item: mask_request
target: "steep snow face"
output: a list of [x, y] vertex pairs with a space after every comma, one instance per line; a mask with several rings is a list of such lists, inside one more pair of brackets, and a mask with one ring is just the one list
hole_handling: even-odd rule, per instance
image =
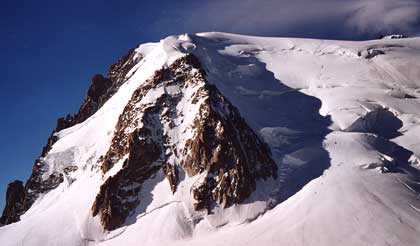
[[[56, 188], [38, 198], [33, 206], [22, 216], [21, 221], [0, 228], [1, 245], [135, 245], [140, 242], [146, 245], [420, 245], [420, 160], [420, 42], [420, 38], [388, 39], [360, 42], [254, 37], [220, 33], [201, 33], [194, 35], [171, 36], [158, 43], [142, 45], [135, 51], [144, 58], [127, 73], [129, 78], [111, 98], [92, 116], [85, 121], [58, 133], [58, 140], [43, 160], [48, 165], [48, 174], [64, 172], [66, 167], [78, 166], [77, 170], [63, 175], [64, 181]], [[120, 156], [105, 174], [101, 172], [98, 159], [109, 151], [117, 123], [134, 92], [163, 67], [168, 67], [189, 52], [196, 56], [206, 72], [206, 80], [215, 86], [237, 109], [246, 122], [269, 146], [277, 166], [277, 179], [257, 182], [255, 191], [245, 200], [226, 208], [218, 205], [210, 214], [193, 210], [194, 196], [191, 189], [207, 172], [191, 177], [180, 177], [176, 193], [170, 190], [171, 185], [164, 172], [158, 172], [143, 183], [137, 195], [142, 201], [121, 227], [111, 231], [104, 231], [99, 216], [92, 217], [91, 207], [104, 182], [124, 169], [124, 161], [128, 155]], [[161, 94], [177, 94], [181, 89], [166, 86], [165, 90], [156, 88], [141, 99], [143, 104], [154, 103]], [[175, 147], [181, 148], [193, 134], [185, 130], [186, 123], [172, 131]], [[176, 108], [185, 114], [184, 122], [190, 122], [199, 110], [185, 101], [180, 101]], [[194, 91], [186, 90], [182, 100], [188, 100]], [[173, 156], [171, 163], [178, 160]]]
[[[322, 148], [328, 152], [328, 164], [332, 166], [320, 177], [310, 182], [298, 193], [253, 223], [215, 234], [215, 238], [205, 238], [191, 244], [217, 241], [216, 237], [224, 238], [220, 245], [228, 242], [237, 245], [275, 244], [300, 245], [307, 243], [318, 245], [329, 245], [346, 244], [350, 245], [387, 244], [414, 245], [420, 243], [419, 226], [419, 193], [418, 150], [419, 134], [418, 130], [420, 70], [420, 39], [367, 41], [359, 42], [243, 37], [235, 35], [215, 33], [203, 33], [194, 38], [202, 49], [196, 51], [214, 76], [228, 78], [224, 85], [218, 85], [225, 94], [230, 96], [245, 116], [258, 114], [259, 110], [252, 111], [253, 105], [244, 105], [250, 96], [262, 101], [270, 99], [277, 102], [274, 106], [278, 108], [286, 94], [264, 88], [267, 83], [266, 71], [271, 71], [279, 83], [295, 90], [322, 100], [321, 115], [330, 117], [332, 131], [322, 143]], [[277, 153], [301, 134], [311, 132], [311, 126], [305, 129], [298, 121], [285, 129], [287, 122], [283, 121], [277, 126], [263, 127], [264, 116], [254, 118], [267, 142], [275, 148], [274, 144], [282, 144]], [[315, 167], [314, 154], [302, 145], [279, 157], [283, 171], [287, 166], [297, 170], [298, 176], [291, 174], [288, 179], [298, 181]], [[290, 119], [295, 111], [301, 112], [316, 131], [322, 131], [322, 124], [317, 124], [308, 118], [309, 113], [302, 110], [297, 102], [291, 109], [283, 111]], [[267, 107], [265, 111], [272, 121], [276, 117], [270, 114], [271, 108]], [[303, 108], [308, 109], [309, 103], [305, 102]], [[306, 135], [301, 143], [309, 141]], [[290, 189], [290, 181], [285, 187]], [[248, 235], [239, 237], [234, 235]]]

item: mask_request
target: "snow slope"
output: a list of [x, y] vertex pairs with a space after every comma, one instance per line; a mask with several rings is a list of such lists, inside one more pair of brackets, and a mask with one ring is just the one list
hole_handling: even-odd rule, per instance
[[[171, 36], [158, 43], [140, 45], [136, 51], [144, 57], [129, 73], [130, 78], [106, 104], [86, 121], [58, 133], [59, 139], [45, 158], [51, 171], [61, 171], [67, 166], [75, 165], [80, 168], [54, 190], [40, 197], [19, 222], [0, 228], [0, 245], [111, 245], [261, 245], [420, 245], [420, 235], [420, 101], [420, 38], [390, 39], [356, 42], [282, 38], [263, 38], [220, 33], [202, 33], [194, 35]], [[119, 116], [135, 90], [163, 66], [167, 66], [186, 53], [193, 53], [198, 57], [206, 71], [208, 81], [214, 84], [239, 110], [248, 123], [258, 132], [269, 145], [279, 168], [277, 180], [260, 183], [250, 198], [242, 204], [225, 209], [219, 208], [209, 215], [192, 210], [190, 188], [197, 178], [184, 178], [175, 194], [167, 190], [168, 182], [161, 173], [147, 182], [145, 192], [139, 194], [151, 202], [142, 205], [123, 227], [110, 232], [103, 231], [97, 217], [92, 217], [90, 209], [100, 186], [108, 176], [115, 174], [123, 166], [121, 161], [103, 177], [95, 166], [97, 159], [107, 151]], [[270, 210], [267, 194], [278, 194], [278, 204]]]

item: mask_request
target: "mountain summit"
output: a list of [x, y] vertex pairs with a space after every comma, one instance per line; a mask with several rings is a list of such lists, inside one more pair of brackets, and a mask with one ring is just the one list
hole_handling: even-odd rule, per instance
[[127, 245], [330, 245], [420, 245], [420, 90], [420, 38], [391, 38], [368, 41], [335, 41], [306, 39], [253, 37], [223, 33], [200, 33], [171, 36], [158, 42], [139, 45], [111, 66], [107, 75], [95, 75], [78, 113], [60, 118], [35, 164], [30, 177], [25, 183], [18, 180], [9, 184], [6, 197], [6, 205], [0, 220], [0, 241], [2, 245], [95, 245], [102, 246]]

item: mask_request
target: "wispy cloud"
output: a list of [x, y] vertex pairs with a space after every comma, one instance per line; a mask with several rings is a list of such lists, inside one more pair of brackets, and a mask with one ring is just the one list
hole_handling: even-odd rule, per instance
[[412, 33], [420, 27], [420, 0], [298, 0], [215, 0], [203, 2], [198, 1], [180, 6], [164, 13], [166, 17], [162, 18], [158, 24], [162, 28], [170, 28], [171, 24], [176, 24], [187, 32], [196, 31], [209, 31], [213, 30], [262, 35], [288, 35], [319, 36], [331, 34], [337, 36], [350, 36], [345, 32], [374, 35], [392, 32]]
[[420, 15], [420, 2], [415, 0], [361, 0], [352, 2], [350, 6], [350, 15], [347, 22], [352, 26], [356, 27], [361, 32], [390, 32], [395, 31], [410, 32], [414, 31], [416, 25], [418, 24]]

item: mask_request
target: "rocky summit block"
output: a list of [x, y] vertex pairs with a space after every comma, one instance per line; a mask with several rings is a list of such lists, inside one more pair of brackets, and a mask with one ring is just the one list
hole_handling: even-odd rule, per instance
[[218, 205], [225, 207], [242, 202], [255, 190], [257, 179], [276, 178], [277, 167], [271, 156], [270, 149], [248, 125], [241, 116], [237, 108], [230, 103], [215, 86], [208, 83], [205, 78], [206, 74], [198, 59], [191, 53], [177, 60], [168, 68], [164, 68], [156, 72], [153, 77], [141, 85], [135, 92], [119, 118], [111, 145], [105, 156], [101, 158], [99, 164], [104, 174], [113, 168], [117, 162], [124, 160], [123, 167], [113, 176], [108, 178], [101, 187], [92, 208], [92, 216], [100, 216], [103, 227], [108, 230], [112, 230], [124, 224], [125, 220], [141, 202], [140, 192], [145, 181], [152, 178], [157, 172], [163, 172], [169, 182], [171, 191], [176, 192], [181, 172], [191, 177], [199, 175], [199, 180], [192, 188], [194, 210], [210, 209]]

